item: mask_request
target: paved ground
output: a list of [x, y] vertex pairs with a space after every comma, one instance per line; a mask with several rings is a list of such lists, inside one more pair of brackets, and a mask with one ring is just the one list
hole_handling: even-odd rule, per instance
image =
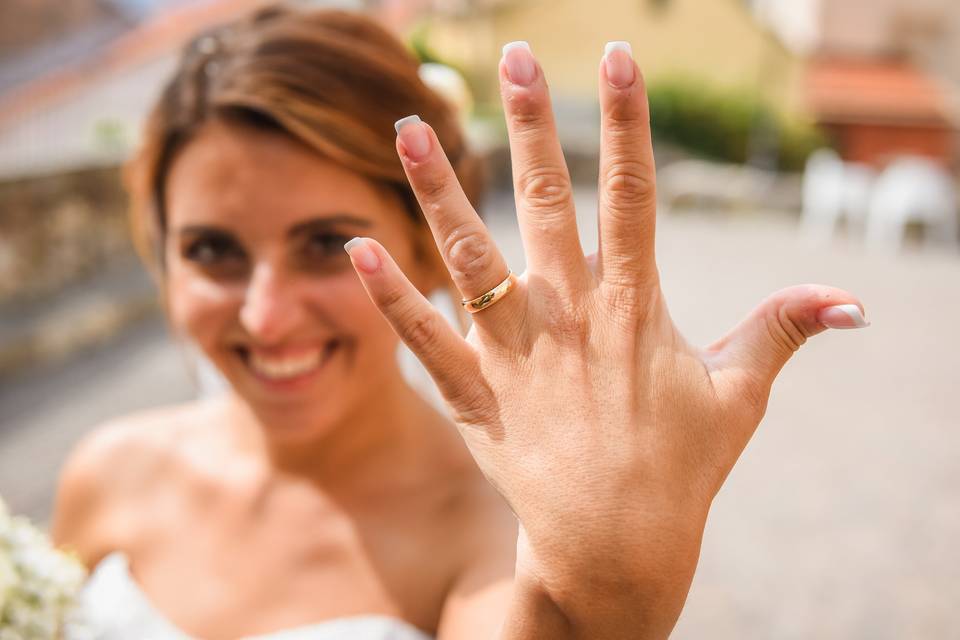
[[67, 364], [31, 372], [16, 379], [5, 379], [0, 389], [0, 493], [15, 512], [24, 513], [40, 523], [48, 520], [59, 467], [71, 446], [92, 427], [105, 420], [138, 408], [168, 403], [192, 397], [193, 388], [176, 347], [167, 340], [163, 319], [155, 317], [127, 331], [106, 347], [78, 353]]
[[[797, 242], [790, 220], [680, 215], [661, 220], [658, 250], [664, 288], [675, 320], [693, 342], [707, 342], [726, 330], [767, 294], [790, 283], [823, 282], [847, 288], [861, 295], [873, 326], [863, 331], [829, 332], [812, 340], [781, 374], [763, 424], [716, 501], [707, 531], [698, 575], [674, 637], [680, 639], [804, 638], [847, 639], [956, 638], [960, 603], [960, 333], [960, 256], [909, 254], [896, 258], [867, 255], [855, 246], [840, 244], [828, 249], [810, 249]], [[82, 355], [63, 368], [4, 383], [0, 393], [0, 492], [20, 511], [42, 520], [48, 514], [56, 470], [70, 444], [96, 422], [138, 406], [163, 403], [192, 394], [178, 351], [166, 339], [161, 322], [146, 323], [107, 348]], [[515, 269], [522, 267], [511, 217], [493, 217], [491, 223]], [[585, 247], [596, 245], [590, 215], [583, 215]]]

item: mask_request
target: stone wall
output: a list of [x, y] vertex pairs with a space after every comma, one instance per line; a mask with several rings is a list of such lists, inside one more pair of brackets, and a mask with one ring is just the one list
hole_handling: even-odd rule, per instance
[[98, 269], [112, 259], [130, 254], [132, 250], [126, 218], [127, 200], [122, 188], [119, 168], [111, 167], [84, 170], [61, 174], [0, 182], [0, 305], [14, 304], [46, 297], [56, 293], [72, 282]]

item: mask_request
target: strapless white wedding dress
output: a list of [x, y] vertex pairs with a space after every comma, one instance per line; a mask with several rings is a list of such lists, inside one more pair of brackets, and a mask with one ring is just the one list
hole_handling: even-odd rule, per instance
[[[155, 609], [130, 574], [128, 560], [123, 554], [115, 553], [106, 557], [97, 567], [84, 589], [82, 601], [84, 617], [92, 636], [98, 640], [194, 640], [178, 628]], [[262, 635], [250, 636], [245, 640], [430, 640], [430, 636], [402, 620], [383, 616], [359, 616], [333, 620]]]

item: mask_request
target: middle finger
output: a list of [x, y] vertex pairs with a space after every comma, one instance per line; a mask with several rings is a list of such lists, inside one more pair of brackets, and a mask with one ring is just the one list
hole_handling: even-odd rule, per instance
[[504, 47], [500, 68], [501, 92], [508, 128], [518, 220], [529, 267], [536, 272], [553, 274], [567, 282], [580, 280], [588, 273], [578, 235], [571, 181], [559, 141], [545, 78], [526, 42], [513, 42]]

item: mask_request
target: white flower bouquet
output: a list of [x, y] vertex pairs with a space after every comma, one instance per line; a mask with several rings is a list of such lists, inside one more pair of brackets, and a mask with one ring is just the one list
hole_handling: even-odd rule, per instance
[[0, 498], [0, 640], [71, 640], [86, 636], [80, 616], [79, 597], [87, 572], [77, 558], [56, 549], [47, 535], [35, 527], [24, 517], [12, 516]]

